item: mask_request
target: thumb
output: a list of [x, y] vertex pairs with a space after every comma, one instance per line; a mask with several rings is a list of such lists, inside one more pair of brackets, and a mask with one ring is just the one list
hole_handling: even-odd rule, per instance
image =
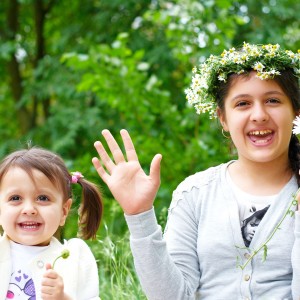
[[45, 268], [47, 269], [45, 270], [49, 270], [52, 269], [52, 265], [50, 263], [46, 263]]
[[153, 159], [150, 166], [150, 178], [154, 181], [155, 185], [159, 186], [160, 184], [160, 164], [162, 159], [162, 155], [160, 154], [156, 154]]

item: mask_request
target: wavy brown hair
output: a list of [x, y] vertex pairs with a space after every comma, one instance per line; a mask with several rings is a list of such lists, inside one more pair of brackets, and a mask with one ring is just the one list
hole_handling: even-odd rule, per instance
[[[33, 177], [32, 170], [37, 170], [41, 172], [62, 192], [64, 201], [66, 201], [70, 198], [72, 198], [72, 176], [69, 172], [62, 158], [57, 154], [48, 150], [36, 147], [31, 147], [33, 148], [19, 150], [12, 153], [7, 156], [1, 161], [0, 168], [0, 182], [9, 169], [13, 167], [17, 167], [23, 169], [32, 179]], [[78, 183], [82, 188], [81, 204], [79, 210], [79, 236], [85, 239], [95, 238], [101, 221], [103, 211], [102, 196], [99, 188], [93, 183], [83, 178], [79, 178]]]

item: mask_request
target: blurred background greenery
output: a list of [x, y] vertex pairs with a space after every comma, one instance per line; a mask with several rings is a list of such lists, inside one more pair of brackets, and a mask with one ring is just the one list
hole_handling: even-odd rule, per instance
[[[296, 0], [275, 0], [249, 1], [211, 0], [204, 1], [180, 0], [169, 1], [159, 0], [87, 0], [0, 0], [0, 157], [19, 148], [37, 145], [57, 152], [64, 158], [70, 171], [81, 171], [86, 178], [100, 184], [105, 198], [104, 216], [97, 240], [89, 243], [99, 264], [101, 299], [145, 299], [135, 275], [128, 243], [128, 233], [122, 212], [92, 167], [91, 158], [96, 155], [92, 142], [101, 139], [101, 130], [108, 127], [119, 140], [119, 131], [123, 128], [128, 129], [133, 139], [142, 165], [147, 173], [152, 157], [157, 153], [162, 153], [162, 183], [154, 206], [160, 223], [164, 227], [173, 189], [188, 175], [233, 158], [235, 154], [230, 144], [221, 134], [220, 125], [206, 116], [199, 117], [186, 103], [184, 89], [188, 87], [191, 77], [191, 69], [210, 54], [220, 54], [224, 48], [241, 46], [244, 41], [252, 43], [280, 43], [282, 47], [297, 51], [300, 47], [300, 2]], [[77, 209], [81, 190], [74, 188], [75, 205], [64, 231], [66, 239], [77, 235]]]

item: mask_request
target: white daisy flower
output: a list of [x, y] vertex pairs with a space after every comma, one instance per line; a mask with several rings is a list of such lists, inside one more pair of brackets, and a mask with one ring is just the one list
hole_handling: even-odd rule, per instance
[[300, 116], [296, 116], [296, 117], [293, 122], [294, 126], [292, 130], [293, 134], [297, 135], [300, 134]]

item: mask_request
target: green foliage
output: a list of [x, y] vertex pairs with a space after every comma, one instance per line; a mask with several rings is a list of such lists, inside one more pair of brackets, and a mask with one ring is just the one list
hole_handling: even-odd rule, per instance
[[[95, 102], [98, 106], [104, 105], [106, 110], [102, 113], [111, 117], [106, 127], [116, 134], [123, 127], [129, 129], [135, 143], [142, 165], [148, 166], [154, 154], [158, 152], [163, 153], [162, 190], [159, 194], [158, 198], [163, 195], [164, 201], [163, 206], [168, 205], [171, 191], [182, 179], [190, 173], [204, 167], [212, 163], [211, 160], [207, 165], [207, 158], [215, 159], [216, 163], [221, 162], [228, 151], [214, 141], [220, 138], [217, 125], [205, 119], [200, 123], [190, 106], [180, 110], [173, 102], [170, 93], [162, 88], [162, 84], [153, 73], [150, 77], [148, 71], [151, 65], [141, 60], [143, 56], [142, 51], [132, 52], [127, 45], [128, 34], [121, 34], [111, 46], [99, 45], [91, 49], [87, 55], [70, 53], [63, 56], [63, 62], [74, 70], [83, 74], [80, 83], [77, 87], [80, 92], [92, 91], [96, 96]], [[202, 135], [210, 126], [212, 135]], [[165, 188], [169, 193], [167, 199], [164, 192]], [[177, 177], [181, 174], [181, 179]]]
[[137, 299], [141, 300], [146, 299], [137, 279], [129, 246], [129, 240], [127, 232], [123, 237], [118, 237], [108, 230], [108, 226], [104, 225], [106, 231], [106, 235], [90, 245], [92, 250], [97, 258], [100, 282], [100, 289], [101, 299], [121, 299], [119, 300]]

